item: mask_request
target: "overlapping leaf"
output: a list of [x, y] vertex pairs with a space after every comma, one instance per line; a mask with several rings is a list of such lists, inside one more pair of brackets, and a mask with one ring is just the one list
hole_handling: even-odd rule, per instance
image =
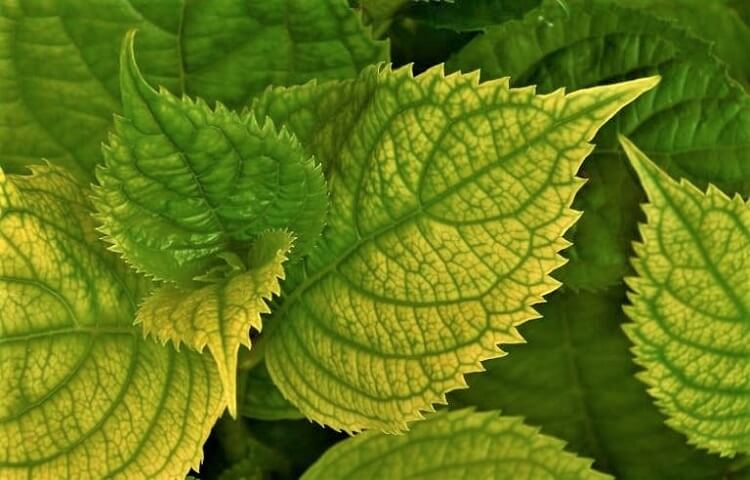
[[242, 270], [231, 273], [228, 277], [198, 288], [184, 288], [170, 284], [160, 287], [146, 299], [137, 312], [137, 323], [142, 324], [145, 332], [165, 342], [184, 343], [201, 352], [207, 346], [216, 362], [223, 387], [226, 404], [231, 415], [237, 416], [237, 392], [236, 383], [238, 350], [241, 345], [251, 348], [250, 329], [261, 331], [261, 315], [271, 312], [266, 302], [280, 293], [279, 280], [284, 278], [283, 263], [292, 244], [292, 239], [288, 232], [270, 232], [259, 237], [252, 249], [246, 266], [242, 264]]
[[532, 307], [559, 284], [548, 275], [562, 263], [558, 252], [567, 245], [560, 237], [579, 215], [568, 208], [581, 182], [574, 176], [591, 147], [587, 142], [607, 119], [657, 82], [652, 78], [565, 94], [536, 95], [533, 89], [509, 89], [505, 80], [478, 85], [476, 74], [445, 77], [439, 66], [415, 78], [408, 69], [368, 69], [353, 81], [271, 90], [252, 106], [258, 116], [268, 115], [289, 127], [324, 165], [331, 190], [330, 221], [320, 245], [290, 277], [281, 306], [273, 313], [274, 331], [267, 348], [266, 365], [282, 392], [309, 418], [342, 429], [376, 428], [394, 432], [444, 398], [444, 392], [464, 386], [463, 375], [481, 369], [480, 361], [503, 355], [496, 345], [520, 342], [515, 326], [537, 316]]
[[499, 416], [496, 412], [477, 413], [467, 409], [458, 411], [439, 413], [418, 424], [407, 434], [398, 436], [372, 432], [367, 432], [340, 443], [333, 447], [302, 476], [303, 480], [314, 480], [406, 478], [455, 479], [459, 478], [533, 480], [573, 480], [582, 479], [601, 480], [612, 478], [590, 469], [590, 460], [580, 458], [563, 450], [564, 442], [538, 433], [537, 429], [524, 425], [520, 418]]
[[623, 146], [649, 198], [649, 204], [644, 207], [648, 221], [641, 229], [642, 242], [637, 245], [634, 266], [638, 276], [627, 280], [633, 292], [629, 297], [633, 305], [626, 307], [626, 313], [635, 322], [626, 326], [626, 332], [635, 344], [636, 361], [647, 369], [640, 377], [650, 386], [649, 390], [669, 417], [668, 424], [685, 434], [691, 443], [725, 455], [750, 452], [750, 287], [750, 206], [738, 195], [730, 198], [711, 184], [704, 193], [688, 182], [675, 182], [630, 142], [623, 138]]
[[178, 351], [143, 338], [143, 333], [133, 323], [136, 305], [146, 287], [111, 254], [104, 250], [96, 236], [84, 191], [65, 173], [54, 167], [35, 167], [32, 176], [0, 175], [0, 383], [3, 393], [0, 399], [0, 477], [7, 479], [116, 478], [182, 478], [192, 466], [197, 469], [202, 456], [201, 447], [221, 409], [221, 385], [212, 362], [191, 351]]
[[289, 229], [297, 238], [295, 256], [304, 255], [318, 238], [324, 224], [327, 205], [327, 192], [321, 169], [286, 130], [277, 131], [269, 120], [261, 127], [254, 117], [243, 117], [220, 106], [212, 111], [202, 100], [178, 99], [165, 90], [154, 91], [141, 75], [135, 62], [133, 47], [134, 32], [130, 32], [124, 42], [121, 58], [121, 86], [125, 118], [117, 118], [115, 131], [105, 148], [105, 165], [96, 172], [99, 183], [94, 200], [106, 239], [130, 264], [154, 277], [188, 285], [196, 278], [222, 262], [217, 256], [226, 252], [243, 255], [253, 238], [270, 229]]
[[123, 0], [1, 0], [0, 5], [0, 166], [13, 171], [46, 157], [88, 181], [93, 175], [93, 167], [101, 161], [100, 145], [111, 127], [112, 113], [120, 110], [117, 58], [121, 39], [128, 30], [136, 27], [140, 32], [140, 61], [152, 83], [165, 86], [171, 91], [239, 107], [268, 86], [303, 83], [314, 78], [325, 80], [354, 76], [364, 66], [387, 58], [387, 44], [373, 41], [345, 0], [216, 0], [201, 2], [174, 0], [145, 1]]

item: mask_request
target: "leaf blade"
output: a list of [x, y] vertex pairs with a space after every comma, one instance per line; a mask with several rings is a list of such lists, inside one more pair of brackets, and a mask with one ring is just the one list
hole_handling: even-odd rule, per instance
[[499, 416], [496, 411], [479, 413], [467, 409], [451, 412], [440, 412], [417, 424], [406, 435], [394, 436], [373, 432], [367, 432], [341, 442], [330, 449], [302, 476], [303, 480], [359, 478], [365, 479], [388, 478], [496, 478], [601, 479], [612, 478], [590, 469], [590, 460], [580, 458], [563, 450], [564, 443], [554, 438], [539, 434], [536, 429], [525, 425], [520, 418]]
[[[537, 315], [531, 307], [559, 285], [546, 275], [562, 263], [556, 252], [568, 245], [559, 237], [579, 216], [567, 207], [581, 184], [574, 175], [589, 149], [585, 141], [620, 107], [657, 83], [654, 78], [564, 95], [561, 91], [537, 97], [531, 89], [509, 90], [505, 80], [478, 85], [476, 76], [444, 76], [437, 67], [415, 78], [406, 70], [365, 70], [359, 80], [271, 91], [253, 106], [256, 115], [271, 115], [275, 121], [284, 123], [320, 158], [328, 176], [332, 199], [330, 221], [318, 250], [305, 261], [305, 274], [291, 273], [283, 303], [272, 317], [276, 325], [267, 350], [266, 365], [283, 394], [311, 419], [349, 431], [368, 427], [396, 432], [444, 399], [444, 392], [464, 386], [463, 375], [480, 369], [480, 361], [503, 355], [495, 344], [520, 342], [515, 326]], [[551, 161], [555, 165], [528, 172], [529, 158]], [[394, 142], [392, 132], [409, 132], [409, 142]], [[503, 243], [502, 232], [506, 229], [522, 241]], [[525, 143], [517, 125], [529, 126]], [[406, 107], [393, 100], [392, 91], [398, 91]], [[523, 222], [539, 228], [531, 235]], [[410, 132], [407, 123], [423, 126]], [[535, 279], [519, 281], [515, 274]], [[493, 125], [509, 126], [500, 132]]]
[[744, 340], [749, 337], [747, 283], [745, 264], [750, 245], [750, 209], [738, 195], [731, 199], [712, 185], [704, 193], [688, 182], [676, 183], [624, 136], [619, 139], [650, 200], [645, 209], [649, 221], [641, 227], [642, 243], [638, 244], [633, 264], [638, 276], [628, 279], [630, 304], [624, 311], [634, 322], [624, 328], [633, 342], [636, 361], [646, 369], [638, 378], [648, 384], [657, 404], [668, 417], [667, 424], [686, 435], [690, 443], [727, 456], [750, 452], [750, 385], [750, 352]]
[[0, 303], [4, 311], [0, 323], [0, 382], [7, 393], [0, 402], [0, 430], [8, 446], [0, 454], [0, 475], [4, 478], [41, 478], [84, 477], [130, 478], [141, 475], [180, 477], [200, 464], [202, 446], [220, 412], [220, 383], [212, 366], [195, 353], [175, 351], [144, 339], [141, 332], [131, 324], [136, 304], [148, 285], [127, 270], [97, 242], [84, 192], [69, 175], [56, 167], [37, 167], [27, 176], [0, 174], [0, 249], [3, 253], [0, 263]]

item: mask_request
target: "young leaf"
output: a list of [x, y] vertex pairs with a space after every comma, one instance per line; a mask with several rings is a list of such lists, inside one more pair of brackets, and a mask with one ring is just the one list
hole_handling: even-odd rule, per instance
[[253, 247], [248, 270], [230, 275], [227, 279], [199, 288], [184, 288], [171, 284], [165, 284], [148, 297], [137, 313], [137, 323], [142, 324], [145, 332], [154, 336], [164, 342], [173, 341], [178, 347], [182, 342], [201, 352], [207, 345], [215, 360], [222, 383], [226, 402], [231, 415], [236, 416], [236, 389], [237, 357], [240, 345], [251, 347], [249, 329], [261, 330], [261, 314], [271, 312], [266, 302], [280, 293], [279, 280], [284, 278], [283, 264], [292, 245], [292, 238], [287, 232], [272, 232], [261, 236]]
[[327, 205], [327, 191], [321, 169], [286, 130], [277, 132], [270, 120], [260, 127], [254, 117], [241, 117], [219, 105], [212, 111], [202, 100], [178, 99], [165, 90], [156, 93], [143, 79], [135, 62], [133, 47], [134, 35], [132, 30], [125, 39], [121, 56], [121, 85], [125, 118], [116, 119], [115, 131], [105, 149], [105, 165], [96, 172], [101, 187], [95, 189], [95, 202], [106, 238], [135, 267], [157, 278], [188, 284], [216, 263], [218, 253], [239, 249], [239, 254], [256, 235], [270, 229], [289, 228], [298, 239], [294, 249], [296, 258], [306, 253], [319, 236], [324, 224]]
[[202, 446], [221, 410], [221, 385], [211, 362], [191, 351], [179, 352], [144, 338], [141, 329], [132, 325], [136, 306], [147, 285], [131, 273], [113, 255], [105, 251], [97, 239], [84, 192], [68, 174], [53, 166], [36, 167], [30, 176], [0, 175], [0, 343], [0, 439], [0, 477], [46, 479], [75, 478], [183, 478], [190, 468], [198, 469]]
[[668, 424], [686, 435], [691, 443], [723, 455], [750, 452], [750, 298], [750, 206], [737, 194], [731, 199], [711, 184], [705, 193], [687, 182], [676, 183], [623, 136], [621, 142], [649, 198], [649, 204], [644, 207], [648, 221], [641, 229], [642, 243], [635, 246], [637, 257], [632, 261], [638, 276], [626, 281], [633, 292], [629, 297], [633, 304], [624, 308], [634, 322], [624, 328], [635, 345], [636, 361], [647, 369], [639, 377], [650, 386], [649, 390], [669, 419]]
[[497, 412], [478, 413], [467, 409], [453, 412], [440, 412], [417, 424], [407, 434], [396, 436], [373, 432], [367, 432], [337, 444], [323, 455], [303, 476], [302, 480], [314, 480], [406, 478], [431, 478], [450, 479], [463, 478], [494, 479], [575, 480], [582, 479], [601, 480], [613, 478], [591, 469], [591, 461], [562, 450], [565, 442], [539, 433], [537, 429], [525, 425], [520, 418], [499, 416]]
[[285, 123], [323, 163], [331, 188], [331, 216], [321, 245], [305, 260], [305, 270], [289, 277], [282, 305], [273, 313], [274, 330], [265, 356], [269, 371], [284, 395], [311, 419], [345, 430], [368, 428], [397, 431], [444, 399], [445, 392], [464, 386], [463, 374], [481, 369], [480, 362], [504, 354], [496, 345], [521, 342], [515, 326], [537, 316], [532, 306], [559, 285], [548, 274], [563, 263], [557, 253], [568, 244], [560, 238], [579, 215], [568, 207], [581, 183], [574, 175], [591, 148], [587, 141], [618, 110], [658, 82], [652, 78], [565, 94], [536, 95], [533, 89], [508, 89], [507, 80], [478, 84], [477, 74], [444, 76], [440, 66], [414, 78], [409, 69], [368, 68], [354, 81], [271, 90], [254, 105], [255, 113]]
[[312, 79], [326, 80], [352, 77], [365, 66], [388, 58], [387, 43], [374, 41], [346, 0], [217, 0], [196, 2], [180, 0], [137, 1], [109, 0], [60, 0], [36, 1], [0, 0], [0, 108], [0, 167], [16, 171], [45, 158], [74, 172], [81, 179], [90, 180], [101, 157], [100, 145], [112, 125], [112, 113], [120, 110], [120, 96], [117, 76], [119, 47], [126, 32], [134, 28], [139, 30], [139, 61], [152, 84], [163, 85], [171, 91], [205, 99], [210, 103], [220, 101], [232, 108], [240, 107], [268, 86], [301, 84]]

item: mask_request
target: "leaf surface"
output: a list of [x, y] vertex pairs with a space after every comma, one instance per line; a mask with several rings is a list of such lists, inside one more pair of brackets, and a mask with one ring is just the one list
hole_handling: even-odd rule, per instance
[[750, 288], [750, 207], [738, 194], [731, 198], [712, 185], [704, 192], [688, 182], [677, 183], [628, 140], [622, 137], [623, 146], [647, 194], [649, 202], [644, 208], [648, 222], [641, 227], [642, 243], [637, 244], [633, 261], [637, 276], [628, 279], [630, 305], [624, 309], [633, 322], [624, 328], [635, 345], [636, 361], [646, 369], [639, 377], [650, 386], [649, 391], [669, 418], [668, 424], [686, 435], [692, 444], [725, 455], [750, 452]]
[[267, 301], [280, 293], [279, 280], [284, 278], [283, 264], [292, 245], [292, 238], [287, 232], [272, 232], [259, 237], [251, 252], [247, 270], [231, 274], [226, 278], [199, 288], [184, 288], [171, 284], [164, 284], [148, 297], [137, 312], [137, 323], [142, 324], [144, 331], [164, 342], [171, 341], [177, 346], [183, 343], [201, 352], [207, 346], [216, 363], [230, 414], [236, 416], [237, 390], [236, 386], [237, 358], [240, 345], [250, 348], [250, 328], [258, 332], [262, 329], [261, 315], [270, 312]]
[[1, 0], [0, 6], [0, 164], [6, 171], [19, 170], [44, 158], [67, 168], [86, 182], [93, 178], [94, 166], [101, 161], [100, 146], [112, 124], [112, 113], [120, 110], [117, 55], [125, 32], [135, 28], [139, 31], [139, 61], [151, 82], [178, 93], [239, 107], [270, 85], [288, 85], [302, 83], [314, 78], [323, 80], [352, 77], [366, 65], [387, 59], [387, 43], [373, 41], [345, 0], [215, 0], [204, 2], [173, 0]]
[[324, 454], [303, 476], [303, 480], [410, 478], [451, 479], [462, 478], [537, 480], [575, 480], [580, 479], [601, 480], [612, 478], [590, 469], [591, 462], [563, 450], [564, 442], [541, 434], [534, 428], [525, 425], [520, 418], [499, 416], [496, 412], [479, 413], [467, 409], [453, 412], [440, 412], [417, 424], [406, 434], [397, 436], [374, 432], [366, 432], [337, 444]]
[[562, 264], [558, 252], [567, 245], [560, 237], [579, 215], [568, 208], [581, 183], [574, 175], [591, 148], [587, 142], [601, 125], [625, 105], [657, 83], [655, 77], [567, 94], [536, 95], [533, 89], [509, 89], [505, 80], [478, 85], [476, 74], [445, 77], [439, 66], [415, 78], [408, 69], [369, 68], [353, 81], [271, 90], [254, 105], [255, 114], [286, 124], [324, 165], [331, 192], [330, 219], [321, 244], [289, 278], [282, 303], [273, 315], [274, 329], [266, 354], [267, 367], [283, 394], [309, 418], [347, 431], [368, 428], [396, 431], [444, 398], [445, 392], [464, 386], [463, 374], [481, 369], [480, 361], [504, 354], [496, 345], [521, 342], [515, 326], [537, 316], [532, 306], [559, 285], [548, 273]]
[[96, 237], [85, 193], [68, 174], [55, 167], [37, 166], [29, 176], [0, 175], [0, 356], [0, 437], [4, 442], [0, 454], [0, 477], [5, 479], [116, 478], [183, 478], [190, 468], [197, 469], [202, 457], [201, 448], [221, 410], [221, 384], [212, 363], [192, 351], [178, 351], [143, 338], [142, 329], [132, 326], [136, 306], [147, 285], [124, 267], [114, 256], [104, 250]]
[[115, 131], [105, 148], [105, 165], [96, 172], [100, 187], [96, 188], [94, 200], [106, 239], [132, 265], [156, 278], [187, 284], [217, 264], [217, 254], [227, 252], [244, 255], [251, 240], [266, 230], [289, 228], [298, 239], [295, 250], [296, 257], [306, 253], [318, 238], [324, 225], [327, 205], [327, 190], [321, 169], [286, 130], [278, 131], [269, 120], [261, 127], [254, 117], [243, 117], [220, 106], [212, 111], [202, 100], [178, 99], [165, 90], [154, 91], [141, 75], [135, 62], [133, 47], [134, 34], [131, 30], [124, 42], [121, 57], [121, 85], [125, 117], [116, 119]]

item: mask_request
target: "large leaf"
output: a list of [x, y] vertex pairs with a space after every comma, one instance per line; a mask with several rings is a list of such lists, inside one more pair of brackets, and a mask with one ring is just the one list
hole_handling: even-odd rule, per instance
[[251, 240], [269, 229], [289, 229], [298, 238], [294, 252], [298, 257], [307, 252], [319, 236], [324, 224], [327, 205], [327, 192], [321, 169], [286, 130], [277, 131], [269, 120], [262, 128], [253, 116], [241, 116], [220, 106], [213, 111], [202, 100], [178, 99], [165, 90], [154, 91], [141, 75], [136, 64], [133, 50], [134, 32], [130, 32], [124, 42], [121, 57], [121, 86], [125, 116], [118, 118], [105, 150], [105, 165], [96, 172], [101, 187], [95, 189], [95, 202], [106, 238], [136, 268], [157, 278], [187, 284], [220, 261], [216, 255], [228, 252], [244, 255]]
[[537, 429], [524, 425], [520, 418], [499, 416], [496, 412], [476, 413], [469, 409], [439, 413], [418, 424], [407, 434], [395, 436], [376, 432], [367, 432], [338, 444], [325, 453], [303, 476], [303, 480], [393, 479], [422, 478], [450, 480], [459, 478], [537, 480], [603, 480], [612, 478], [590, 469], [590, 460], [583, 459], [563, 450], [564, 442], [538, 433]]
[[560, 87], [582, 88], [600, 83], [658, 73], [664, 78], [658, 87], [626, 109], [604, 128], [595, 140], [597, 147], [581, 173], [590, 180], [573, 206], [585, 212], [571, 236], [574, 246], [565, 253], [571, 260], [558, 274], [564, 283], [577, 288], [596, 289], [619, 283], [629, 270], [628, 256], [639, 216], [638, 203], [644, 199], [636, 180], [618, 149], [617, 131], [625, 133], [671, 174], [685, 176], [702, 186], [710, 181], [730, 191], [750, 191], [750, 99], [739, 86], [728, 80], [725, 70], [709, 53], [708, 46], [675, 29], [671, 24], [641, 13], [600, 2], [568, 1], [569, 11], [554, 5], [532, 11], [523, 21], [505, 23], [476, 38], [448, 63], [448, 68], [468, 71], [481, 68], [483, 79], [511, 76], [514, 85], [535, 85], [543, 93]]
[[194, 352], [175, 350], [144, 338], [141, 329], [133, 326], [134, 310], [146, 286], [100, 246], [83, 192], [67, 173], [53, 167], [35, 167], [32, 176], [0, 175], [0, 384], [3, 394], [0, 398], [0, 477], [5, 479], [116, 478], [181, 478], [201, 461], [201, 448], [221, 409], [221, 386], [213, 364]]
[[507, 358], [486, 362], [487, 372], [470, 375], [467, 379], [471, 388], [455, 392], [449, 396], [450, 405], [457, 407], [474, 406], [484, 410], [502, 409], [508, 415], [524, 416], [530, 423], [541, 426], [543, 432], [565, 440], [571, 451], [596, 459], [593, 467], [623, 480], [702, 480], [747, 478], [750, 471], [716, 456], [707, 454], [687, 444], [685, 437], [664, 425], [665, 418], [653, 405], [653, 399], [646, 393], [643, 383], [634, 378], [638, 368], [633, 364], [629, 350], [631, 345], [620, 327], [627, 320], [621, 308], [626, 296], [618, 287], [599, 293], [560, 291], [538, 309], [544, 318], [521, 327], [521, 331], [528, 344], [511, 347]]
[[218, 99], [231, 107], [241, 106], [267, 86], [303, 83], [313, 78], [332, 79], [354, 76], [363, 66], [387, 58], [386, 44], [373, 42], [345, 0], [223, 0], [201, 1], [165, 0], [0, 0], [0, 166], [14, 170], [45, 157], [88, 180], [101, 157], [100, 145], [111, 125], [112, 113], [119, 110], [118, 51], [123, 34], [133, 28], [139, 29], [141, 46], [139, 60], [153, 83], [166, 86], [171, 91], [203, 98], [210, 103]]
[[284, 278], [283, 264], [292, 245], [292, 239], [287, 232], [271, 232], [259, 237], [250, 253], [250, 258], [240, 271], [231, 273], [228, 277], [198, 288], [184, 288], [170, 284], [160, 287], [146, 299], [137, 312], [137, 323], [142, 324], [145, 332], [165, 342], [172, 341], [178, 347], [182, 342], [200, 352], [207, 346], [215, 360], [222, 383], [226, 404], [231, 415], [236, 417], [237, 409], [237, 358], [240, 345], [251, 348], [250, 329], [261, 331], [261, 314], [270, 313], [267, 301], [280, 293], [279, 280]]
[[477, 75], [444, 76], [440, 66], [414, 78], [409, 69], [369, 68], [353, 81], [271, 90], [253, 106], [257, 114], [287, 125], [325, 166], [331, 192], [330, 220], [320, 245], [290, 277], [280, 306], [272, 316], [274, 331], [267, 348], [266, 365], [283, 394], [309, 418], [347, 431], [368, 428], [397, 431], [443, 400], [446, 391], [464, 386], [463, 374], [481, 369], [480, 361], [504, 354], [496, 345], [520, 342], [515, 326], [537, 316], [532, 306], [559, 285], [548, 273], [562, 264], [558, 252], [568, 244], [560, 238], [579, 215], [568, 207], [581, 184], [575, 174], [591, 147], [587, 142], [602, 124], [625, 105], [657, 83], [651, 78], [564, 94], [536, 95], [533, 89], [509, 89], [506, 80], [478, 84]]
[[634, 266], [638, 276], [627, 279], [633, 293], [628, 297], [633, 304], [626, 307], [626, 313], [635, 323], [626, 325], [626, 331], [635, 345], [636, 361], [647, 369], [639, 377], [649, 385], [649, 391], [669, 418], [668, 424], [686, 435], [691, 443], [725, 455], [750, 452], [750, 287], [750, 206], [738, 195], [730, 198], [712, 185], [704, 192], [687, 182], [675, 182], [624, 137], [623, 146], [649, 198], [649, 204], [644, 207], [648, 222], [641, 227], [642, 242], [637, 245]]

